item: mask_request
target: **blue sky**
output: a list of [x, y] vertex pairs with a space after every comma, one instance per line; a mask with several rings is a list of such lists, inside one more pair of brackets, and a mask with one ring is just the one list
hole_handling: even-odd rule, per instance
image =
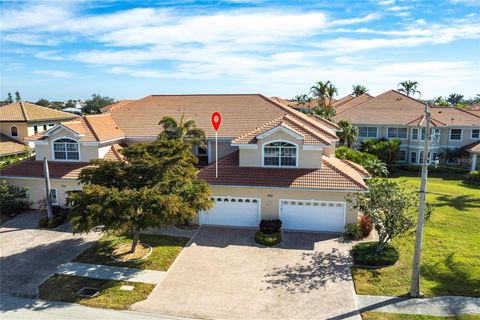
[[319, 1], [262, 1], [258, 0], [206, 1], [58, 1], [7, 1], [1, 2], [1, 96], [19, 89], [24, 99], [35, 101], [40, 98], [55, 100], [84, 99], [95, 93], [118, 98], [138, 98], [151, 94], [200, 93], [260, 93], [290, 98], [299, 93], [306, 93], [314, 82], [329, 80], [339, 87], [339, 96], [350, 94], [352, 84], [364, 84], [373, 95], [397, 87], [398, 82], [409, 79], [419, 81], [423, 99], [455, 92], [471, 97], [480, 92], [480, 0], [411, 1], [407, 0]]

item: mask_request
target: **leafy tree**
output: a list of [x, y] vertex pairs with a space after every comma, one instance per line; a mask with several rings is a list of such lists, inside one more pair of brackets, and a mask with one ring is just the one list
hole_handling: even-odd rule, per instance
[[8, 104], [13, 103], [12, 93], [11, 95], [10, 91], [7, 96], [7, 101], [6, 99], [7, 103]]
[[29, 207], [28, 194], [28, 187], [21, 187], [10, 185], [5, 181], [1, 181], [0, 184], [0, 213], [3, 215], [15, 215], [28, 208]]
[[171, 139], [179, 139], [183, 142], [186, 142], [192, 145], [197, 145], [203, 147], [206, 145], [206, 135], [204, 130], [197, 127], [194, 120], [190, 120], [184, 121], [184, 116], [183, 114], [179, 122], [176, 121], [176, 119], [170, 116], [165, 116], [160, 120], [159, 125], [162, 125], [164, 131], [159, 135], [163, 135]]
[[439, 157], [445, 158], [448, 161], [453, 161], [459, 159], [465, 158], [469, 156], [469, 153], [464, 147], [460, 148], [449, 148], [445, 147], [439, 155]]
[[343, 159], [351, 161], [359, 164], [363, 166], [371, 175], [375, 177], [380, 176], [384, 176], [388, 175], [388, 170], [385, 164], [378, 160], [377, 156], [369, 153], [356, 151], [344, 146], [342, 146], [335, 149], [335, 157], [339, 159]]
[[154, 227], [158, 228], [167, 226], [181, 219], [191, 219], [201, 210], [208, 210], [212, 205], [209, 186], [205, 181], [197, 179], [196, 158], [191, 152], [191, 145], [183, 143], [180, 139], [169, 139], [165, 137], [159, 137], [156, 141], [149, 143], [138, 143], [125, 148], [121, 151], [126, 161], [119, 162], [100, 159], [92, 160], [92, 166], [82, 170], [79, 179], [83, 187], [81, 191], [74, 191], [69, 193], [67, 202], [71, 207], [69, 218], [76, 231], [85, 232], [96, 229], [113, 232], [132, 232], [134, 236], [130, 252], [135, 252], [141, 231]]
[[480, 94], [478, 94], [475, 96], [476, 97], [472, 99], [472, 104], [475, 104], [480, 102]]
[[[365, 215], [369, 217], [379, 237], [377, 252], [381, 252], [389, 241], [404, 234], [415, 225], [410, 216], [410, 212], [418, 207], [418, 196], [413, 192], [405, 188], [405, 183], [395, 181], [387, 179], [376, 179], [366, 181], [369, 188], [369, 193], [358, 193], [347, 196], [347, 201], [353, 205], [353, 207], [358, 209]], [[427, 205], [427, 220], [432, 211], [432, 207]]]
[[109, 105], [114, 103], [115, 99], [106, 96], [102, 96], [97, 94], [93, 94], [91, 99], [85, 101], [85, 103], [82, 109], [82, 112], [88, 114], [97, 114], [101, 113], [101, 108], [102, 108]]
[[462, 100], [464, 96], [460, 94], [453, 93], [448, 96], [447, 101], [453, 106], [457, 106]]
[[75, 108], [76, 106], [76, 104], [72, 101], [74, 100], [69, 100], [65, 103], [64, 108]]
[[353, 92], [351, 93], [356, 97], [357, 97], [368, 92], [369, 91], [365, 86], [358, 84], [354, 85], [352, 85]]
[[448, 106], [448, 103], [442, 96], [438, 96], [433, 99], [433, 103], [437, 106]]
[[384, 162], [388, 165], [392, 165], [398, 160], [400, 151], [400, 140], [396, 139], [390, 139], [392, 140], [385, 139], [381, 139], [377, 140], [373, 139], [368, 139], [361, 142], [360, 150], [364, 152], [370, 153], [376, 155], [378, 159]]
[[313, 113], [321, 117], [330, 121], [332, 121], [332, 120], [336, 113], [334, 107], [328, 105], [322, 104], [312, 109]]
[[305, 106], [313, 100], [309, 95], [305, 94], [299, 94], [301, 95], [296, 95], [293, 100], [295, 102], [298, 107], [302, 107], [305, 108]]
[[34, 103], [37, 105], [45, 107], [50, 107], [50, 102], [46, 99], [43, 98]]
[[419, 84], [417, 81], [413, 81], [407, 80], [408, 81], [401, 82], [397, 85], [401, 88], [398, 89], [399, 91], [404, 93], [408, 96], [417, 94], [421, 95], [421, 92], [417, 90]]
[[353, 144], [357, 138], [358, 134], [358, 128], [351, 123], [347, 120], [340, 120], [337, 124], [341, 127], [342, 131], [337, 133], [338, 138], [339, 136], [339, 141], [341, 145], [347, 144], [348, 148], [352, 148]]
[[15, 95], [15, 101], [18, 102], [22, 101], [21, 96], [18, 90], [17, 92], [16, 90]]
[[63, 108], [64, 108], [64, 103], [61, 101], [52, 101], [49, 106], [49, 107], [53, 109], [60, 110]]

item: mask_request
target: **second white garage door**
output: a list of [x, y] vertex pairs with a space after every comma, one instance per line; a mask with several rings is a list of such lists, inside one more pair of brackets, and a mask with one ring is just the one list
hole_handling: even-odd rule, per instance
[[280, 218], [282, 221], [282, 227], [286, 229], [331, 232], [343, 232], [345, 224], [345, 218], [346, 202], [299, 200], [280, 200]]
[[224, 197], [217, 196], [213, 198], [215, 201], [213, 208], [208, 211], [200, 213], [200, 224], [209, 225], [238, 226], [245, 227], [258, 227], [260, 220], [260, 200], [256, 198], [225, 197]]

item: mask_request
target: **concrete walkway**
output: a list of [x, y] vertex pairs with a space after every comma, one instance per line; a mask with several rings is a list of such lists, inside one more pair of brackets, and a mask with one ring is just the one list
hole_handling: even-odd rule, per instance
[[178, 317], [129, 311], [125, 311], [106, 309], [101, 309], [84, 306], [77, 304], [73, 304], [61, 302], [16, 297], [5, 294], [0, 294], [0, 317], [2, 320], [11, 319], [17, 319], [28, 320], [32, 319], [39, 320], [62, 320], [66, 319], [73, 320], [95, 320], [99, 319], [106, 320], [171, 320], [192, 319]]
[[412, 314], [439, 316], [450, 316], [464, 314], [480, 314], [480, 298], [453, 296], [443, 296], [431, 298], [413, 299], [415, 298], [388, 297], [384, 296], [357, 295], [360, 312], [374, 311], [372, 312], [382, 312]]
[[68, 262], [57, 267], [57, 274], [61, 274], [81, 276], [99, 279], [118, 280], [156, 284], [160, 284], [164, 279], [166, 272], [162, 271], [136, 269], [103, 265], [89, 264], [73, 262]]

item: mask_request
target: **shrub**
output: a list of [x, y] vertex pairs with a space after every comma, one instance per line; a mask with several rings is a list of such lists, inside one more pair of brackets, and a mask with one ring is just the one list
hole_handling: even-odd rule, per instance
[[0, 183], [0, 213], [3, 214], [12, 216], [17, 214], [29, 207], [28, 196], [27, 192], [29, 188], [23, 187], [19, 187], [12, 185], [10, 185], [5, 181]]
[[272, 246], [277, 244], [280, 243], [281, 239], [281, 232], [277, 232], [272, 234], [266, 234], [260, 230], [258, 230], [255, 234], [255, 241], [260, 244], [263, 245], [268, 246]]
[[471, 171], [473, 172], [469, 172], [466, 176], [466, 180], [474, 184], [480, 184], [480, 171]]
[[369, 235], [373, 228], [373, 225], [369, 217], [365, 215], [364, 215], [360, 218], [359, 222], [359, 226], [363, 237], [367, 237]]
[[359, 243], [354, 246], [352, 250], [352, 253], [355, 264], [359, 265], [372, 266], [389, 266], [394, 264], [398, 261], [399, 257], [399, 252], [390, 244], [386, 244], [382, 251], [377, 252], [378, 242], [368, 242], [364, 243]]
[[277, 233], [280, 231], [282, 224], [281, 220], [277, 219], [265, 220], [267, 219], [262, 219], [259, 225], [260, 230], [265, 234], [272, 234]]
[[347, 225], [344, 232], [344, 237], [347, 239], [354, 240], [358, 240], [361, 238], [362, 234], [362, 232], [358, 224], [354, 223], [356, 224], [347, 224]]
[[49, 224], [49, 219], [46, 217], [44, 217], [40, 219], [38, 225], [39, 228], [48, 228]]

